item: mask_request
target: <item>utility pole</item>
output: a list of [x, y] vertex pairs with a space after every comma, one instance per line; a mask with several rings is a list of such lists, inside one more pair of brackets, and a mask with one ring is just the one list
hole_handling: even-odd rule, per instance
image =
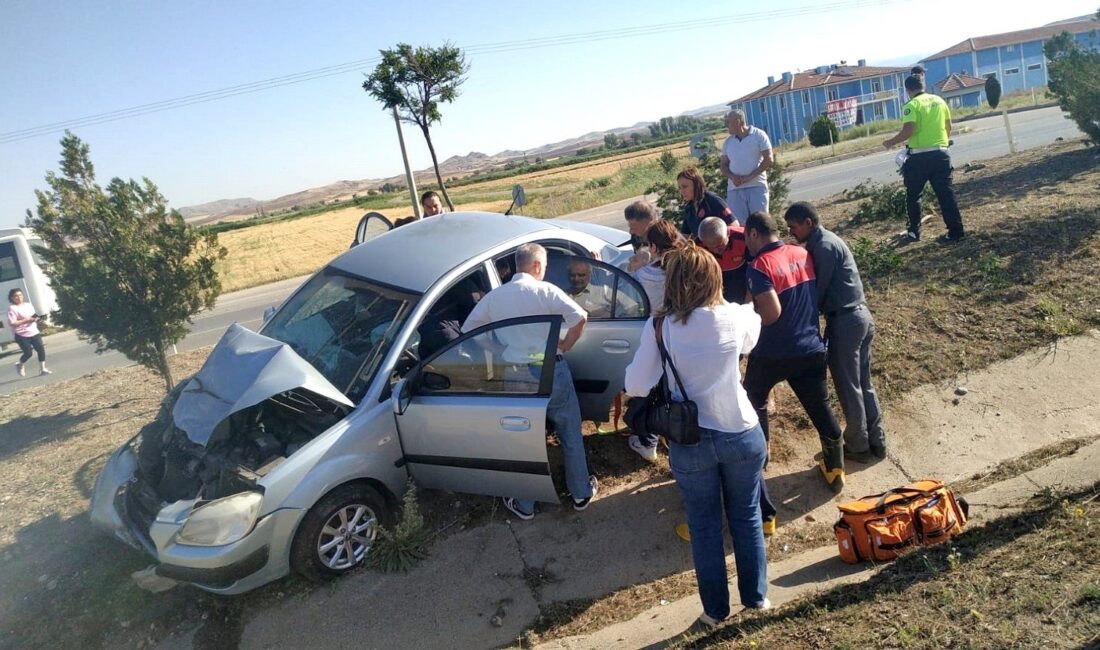
[[400, 147], [403, 160], [407, 183], [410, 194], [414, 217], [418, 220], [422, 218], [421, 214], [419, 201], [414, 177], [412, 173], [408, 159], [397, 107], [393, 105], [392, 109]]

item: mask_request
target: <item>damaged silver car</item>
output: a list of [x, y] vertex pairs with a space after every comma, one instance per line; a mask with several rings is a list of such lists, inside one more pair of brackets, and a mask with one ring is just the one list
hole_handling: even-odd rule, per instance
[[[233, 324], [196, 374], [167, 395], [155, 420], [111, 455], [93, 489], [91, 515], [95, 524], [156, 559], [156, 574], [225, 595], [245, 592], [295, 571], [313, 578], [337, 577], [363, 563], [381, 526], [391, 521], [410, 477], [422, 488], [558, 501], [548, 462], [546, 411], [561, 320], [551, 316], [514, 319], [462, 334], [459, 326], [479, 298], [512, 276], [516, 247], [534, 241], [549, 249], [547, 281], [602, 297], [581, 339], [567, 355], [585, 420], [605, 421], [650, 310], [642, 287], [612, 263], [629, 253], [624, 232], [599, 226], [484, 213], [455, 213], [426, 219], [395, 230], [373, 229], [373, 236], [333, 261], [297, 289], [257, 333]], [[503, 382], [505, 364], [494, 342], [504, 327], [540, 332], [547, 344], [545, 371], [526, 386]], [[583, 272], [569, 276], [580, 260]]]

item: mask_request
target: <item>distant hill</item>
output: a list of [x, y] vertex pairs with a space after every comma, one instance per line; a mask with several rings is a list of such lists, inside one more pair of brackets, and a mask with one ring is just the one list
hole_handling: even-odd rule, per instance
[[[250, 198], [226, 199], [180, 208], [179, 212], [191, 223], [198, 225], [254, 215], [257, 211], [273, 212], [290, 208], [351, 199], [355, 195], [378, 189], [385, 183], [405, 185], [405, 174], [398, 174], [387, 178], [344, 180], [262, 201]], [[572, 155], [582, 148], [591, 148], [603, 145], [605, 135], [612, 133], [627, 138], [634, 132], [648, 135], [650, 122], [640, 122], [631, 126], [591, 132], [575, 137], [524, 151], [506, 150], [490, 155], [475, 151], [462, 156], [453, 156], [439, 163], [444, 178], [465, 176], [479, 171], [503, 166], [509, 162], [526, 159], [533, 162], [538, 158], [549, 159]], [[717, 116], [728, 110], [728, 105], [720, 104], [692, 110], [681, 114], [702, 118]], [[435, 182], [434, 169], [428, 168], [414, 172], [417, 183]]]

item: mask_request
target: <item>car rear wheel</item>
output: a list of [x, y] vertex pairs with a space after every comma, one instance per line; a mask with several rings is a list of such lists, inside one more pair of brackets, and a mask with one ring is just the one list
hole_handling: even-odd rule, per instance
[[373, 488], [365, 484], [352, 484], [338, 488], [327, 495], [306, 514], [293, 541], [291, 552], [291, 563], [294, 570], [310, 579], [325, 580], [340, 576], [361, 565], [370, 551], [381, 525], [389, 520], [390, 515], [384, 498]]

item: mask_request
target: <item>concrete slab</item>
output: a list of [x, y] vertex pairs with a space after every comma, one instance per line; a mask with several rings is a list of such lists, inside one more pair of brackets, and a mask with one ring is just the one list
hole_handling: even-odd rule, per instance
[[[515, 537], [507, 524], [494, 523], [454, 535], [433, 548], [433, 555], [406, 574], [385, 574], [374, 571], [361, 572], [333, 583], [332, 589], [315, 589], [303, 597], [254, 614], [243, 630], [240, 648], [279, 648], [306, 643], [312, 647], [352, 645], [359, 648], [432, 647], [499, 647], [514, 641], [538, 614], [538, 608], [523, 577], [524, 566]], [[500, 628], [490, 621], [499, 615]]]
[[1056, 349], [1029, 353], [958, 380], [968, 390], [965, 396], [955, 396], [956, 383], [920, 387], [890, 408], [887, 417], [888, 432], [896, 432], [890, 439], [891, 455], [915, 478], [938, 478], [949, 483], [972, 475], [985, 468], [1053, 443], [1097, 431], [1100, 420], [1100, 402], [1095, 399], [1097, 384], [1096, 359], [1100, 359], [1100, 337], [1092, 335], [1060, 340]]

